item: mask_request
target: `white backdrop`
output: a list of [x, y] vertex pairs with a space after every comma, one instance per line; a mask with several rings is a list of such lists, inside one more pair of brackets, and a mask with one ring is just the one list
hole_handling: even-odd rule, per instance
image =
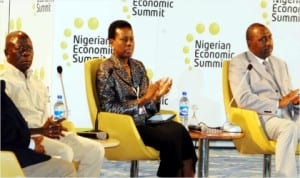
[[0, 52], [0, 62], [3, 63], [4, 61], [5, 56], [3, 50], [4, 52], [4, 41], [5, 37], [7, 34], [9, 27], [9, 4], [8, 0], [0, 0]]
[[[0, 21], [1, 49], [3, 48], [4, 39], [7, 29], [14, 30], [20, 29], [25, 31], [32, 37], [35, 50], [35, 57], [33, 66], [36, 70], [37, 75], [49, 86], [50, 96], [50, 111], [56, 99], [56, 95], [62, 93], [60, 82], [56, 70], [58, 65], [63, 66], [63, 78], [68, 104], [70, 111], [69, 118], [79, 127], [91, 127], [85, 92], [83, 66], [84, 59], [91, 57], [110, 57], [110, 49], [106, 41], [108, 24], [117, 19], [126, 19], [132, 24], [135, 36], [136, 46], [133, 57], [143, 61], [153, 81], [166, 76], [173, 78], [173, 87], [171, 91], [164, 99], [162, 108], [178, 110], [179, 98], [183, 90], [187, 91], [190, 102], [198, 110], [190, 110], [191, 117], [194, 112], [198, 120], [213, 126], [220, 126], [226, 120], [222, 97], [221, 74], [221, 65], [223, 60], [246, 50], [245, 31], [250, 23], [259, 22], [268, 25], [273, 33], [274, 43], [274, 50], [273, 54], [287, 61], [295, 88], [300, 88], [299, 72], [300, 62], [299, 40], [300, 34], [300, 2], [283, 4], [286, 1], [254, 0], [160, 0], [103, 0], [99, 1], [93, 0], [10, 0], [10, 16], [8, 9], [9, 0], [0, 0], [1, 17]], [[99, 53], [81, 53], [82, 48], [91, 48], [102, 51]], [[290, 12], [277, 12], [289, 7], [299, 7]], [[7, 22], [9, 18], [12, 25], [8, 29]], [[85, 45], [85, 40], [94, 38]], [[0, 60], [4, 61], [3, 53]]]

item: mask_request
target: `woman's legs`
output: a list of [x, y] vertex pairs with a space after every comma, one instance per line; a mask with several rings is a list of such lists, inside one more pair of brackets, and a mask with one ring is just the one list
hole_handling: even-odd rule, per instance
[[160, 151], [160, 160], [161, 158], [159, 169], [157, 173], [158, 176], [162, 176], [173, 177], [178, 176], [182, 177], [184, 175], [190, 175], [195, 169], [194, 167], [197, 159], [192, 141], [187, 131], [180, 123], [172, 122], [167, 123], [154, 125], [149, 125], [137, 126], [139, 132], [145, 144], [146, 145], [151, 146]]
[[187, 159], [189, 160], [185, 160], [183, 161], [182, 174], [183, 177], [194, 177], [195, 173], [195, 171], [193, 161], [192, 159]]

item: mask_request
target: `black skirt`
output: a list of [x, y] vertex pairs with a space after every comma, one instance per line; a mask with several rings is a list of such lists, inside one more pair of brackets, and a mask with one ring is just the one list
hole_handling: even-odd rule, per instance
[[162, 177], [176, 177], [178, 170], [182, 168], [184, 160], [189, 160], [190, 158], [193, 162], [193, 168], [195, 173], [195, 167], [197, 160], [195, 149], [191, 138], [188, 132], [185, 127], [181, 124], [177, 122], [172, 121], [166, 123], [151, 125], [141, 125], [137, 126], [137, 128], [143, 141], [145, 145], [150, 146], [160, 151], [160, 164], [157, 172], [157, 176]]

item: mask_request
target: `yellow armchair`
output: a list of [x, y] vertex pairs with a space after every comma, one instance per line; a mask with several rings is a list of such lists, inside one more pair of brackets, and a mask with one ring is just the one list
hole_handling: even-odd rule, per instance
[[[96, 71], [99, 64], [106, 59], [94, 59], [85, 62], [84, 66], [85, 74], [85, 79], [86, 93], [90, 114], [91, 122], [95, 128], [95, 120], [98, 119], [98, 128], [108, 133], [110, 138], [114, 138], [120, 141], [119, 146], [105, 149], [105, 157], [109, 160], [127, 161], [131, 161], [130, 176], [133, 177], [138, 177], [138, 160], [159, 160], [159, 152], [153, 148], [145, 145], [142, 140], [131, 116], [129, 115], [112, 113], [108, 112], [98, 112], [97, 106], [98, 106], [97, 99], [95, 81], [96, 83]], [[163, 112], [170, 112], [175, 113], [172, 111], [160, 111]], [[175, 120], [179, 121], [179, 117], [176, 117]]]
[[0, 151], [1, 168], [0, 171], [0, 177], [25, 177], [24, 173], [14, 153], [10, 151]]
[[[264, 164], [263, 177], [270, 177], [271, 173], [271, 155], [275, 154], [275, 150], [276, 142], [268, 139], [266, 135], [259, 119], [258, 115], [255, 111], [239, 108], [238, 107], [234, 100], [229, 106], [229, 104], [233, 96], [232, 95], [230, 87], [228, 75], [229, 73], [229, 66], [230, 60], [225, 60], [227, 61], [223, 61], [222, 75], [223, 95], [225, 110], [229, 120], [233, 123], [240, 126], [245, 135], [243, 138], [233, 140], [235, 146], [240, 153], [245, 154], [264, 154]], [[298, 144], [297, 153], [298, 155], [300, 152], [300, 144]]]

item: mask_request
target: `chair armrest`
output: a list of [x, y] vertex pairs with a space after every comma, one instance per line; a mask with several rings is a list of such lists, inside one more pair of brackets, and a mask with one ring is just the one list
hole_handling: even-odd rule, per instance
[[263, 141], [269, 141], [269, 140], [266, 135], [258, 116], [256, 112], [255, 111], [239, 108], [232, 107], [231, 110], [230, 114], [232, 119], [232, 123], [239, 125], [242, 129], [242, 130], [247, 132], [251, 134], [252, 136], [259, 137], [263, 139]]
[[68, 131], [76, 133], [76, 130], [74, 125], [73, 122], [72, 122], [69, 120], [63, 120], [65, 121], [61, 121], [63, 122], [61, 123], [63, 127], [65, 127]]
[[263, 153], [264, 152], [274, 153], [275, 143], [274, 141], [269, 140], [267, 136], [256, 112], [255, 111], [239, 108], [232, 107], [231, 109], [230, 107], [230, 118], [231, 122], [235, 124], [240, 126], [245, 135], [241, 140], [243, 140], [243, 145], [239, 145], [236, 147], [240, 146], [244, 148], [249, 151], [250, 149], [248, 148], [252, 148], [254, 154], [255, 153], [262, 152], [258, 150], [262, 150]]
[[0, 177], [25, 177], [24, 173], [15, 155], [12, 151], [1, 151], [1, 155], [0, 158], [1, 162]]
[[153, 148], [145, 145], [142, 140], [136, 127], [133, 118], [129, 115], [112, 113], [108, 112], [102, 112], [98, 114], [99, 123], [99, 127], [103, 131], [108, 133], [110, 138], [114, 138], [120, 141], [119, 146], [112, 148], [107, 149], [105, 155], [107, 159], [112, 160], [145, 160], [158, 159], [159, 152]]
[[114, 137], [122, 135], [122, 133], [126, 133], [128, 137], [134, 137], [140, 139], [141, 139], [139, 134], [137, 130], [134, 122], [131, 116], [129, 115], [121, 114], [106, 112], [100, 112], [102, 113], [98, 113], [99, 125], [98, 129], [99, 128], [104, 131], [110, 134], [108, 135], [114, 138]]

